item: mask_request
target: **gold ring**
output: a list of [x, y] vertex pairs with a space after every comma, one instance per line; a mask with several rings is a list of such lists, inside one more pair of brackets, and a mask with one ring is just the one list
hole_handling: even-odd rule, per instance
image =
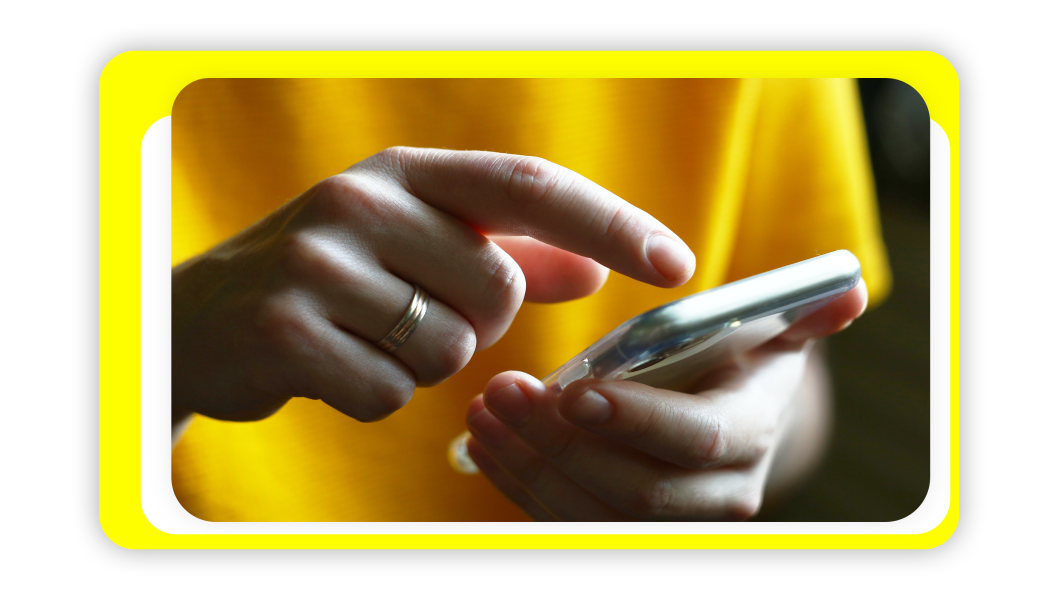
[[414, 294], [403, 316], [397, 324], [377, 345], [386, 352], [391, 353], [405, 343], [425, 316], [428, 309], [429, 297], [420, 286], [414, 284]]

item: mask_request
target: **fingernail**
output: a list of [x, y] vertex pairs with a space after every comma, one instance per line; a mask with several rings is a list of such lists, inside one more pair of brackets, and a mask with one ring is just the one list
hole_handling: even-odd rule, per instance
[[656, 234], [648, 240], [646, 250], [647, 258], [654, 268], [667, 279], [671, 281], [678, 281], [684, 278], [688, 272], [694, 271], [695, 263], [695, 257], [688, 247], [682, 243], [662, 234]]
[[612, 413], [612, 408], [608, 400], [595, 391], [587, 390], [572, 402], [564, 413], [565, 418], [575, 424], [586, 425], [600, 425], [609, 419]]
[[519, 426], [528, 421], [531, 410], [529, 399], [516, 383], [512, 383], [493, 392], [485, 398], [485, 403], [488, 408], [496, 413], [513, 426]]

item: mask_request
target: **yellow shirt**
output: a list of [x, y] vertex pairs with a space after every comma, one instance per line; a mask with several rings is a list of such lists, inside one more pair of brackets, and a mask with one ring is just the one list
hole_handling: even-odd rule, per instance
[[202, 519], [218, 521], [437, 521], [526, 520], [525, 516], [491, 487], [485, 477], [457, 475], [446, 463], [446, 446], [463, 429], [464, 408], [494, 374], [514, 368], [542, 377], [621, 322], [655, 306], [724, 283], [844, 247], [857, 254], [874, 303], [887, 293], [890, 278], [876, 213], [873, 184], [855, 83], [849, 80], [485, 80], [238, 80], [200, 80], [182, 91], [173, 109], [173, 265], [179, 263], [245, 228], [317, 182], [391, 145], [483, 150], [540, 156], [576, 171], [650, 213], [674, 231], [697, 253], [698, 267], [692, 281], [677, 289], [658, 289], [614, 273], [599, 294], [559, 305], [525, 305], [502, 341], [475, 356], [464, 370], [436, 388], [419, 389], [406, 407], [379, 423], [359, 423], [318, 402], [295, 398], [277, 414], [257, 423], [230, 423], [197, 416], [173, 453], [173, 487], [184, 508]]

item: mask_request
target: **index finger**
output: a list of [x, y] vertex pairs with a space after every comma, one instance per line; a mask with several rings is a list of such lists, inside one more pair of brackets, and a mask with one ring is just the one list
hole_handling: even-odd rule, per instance
[[674, 287], [687, 281], [694, 272], [695, 255], [675, 234], [647, 213], [575, 172], [540, 158], [488, 152], [395, 147], [386, 150], [351, 168], [350, 173], [372, 165], [383, 167], [399, 181], [407, 191], [423, 201], [463, 221], [485, 234], [527, 235], [546, 243], [592, 259], [614, 270], [644, 282], [663, 287]]

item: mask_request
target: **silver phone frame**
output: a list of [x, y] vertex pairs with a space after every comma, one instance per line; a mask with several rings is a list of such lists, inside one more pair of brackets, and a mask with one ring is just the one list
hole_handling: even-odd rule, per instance
[[543, 383], [557, 393], [574, 381], [587, 377], [602, 380], [630, 380], [668, 389], [680, 389], [705, 374], [709, 368], [740, 352], [751, 349], [779, 335], [794, 322], [854, 288], [860, 280], [860, 262], [850, 251], [838, 250], [685, 297], [646, 312], [625, 322], [544, 378]]

